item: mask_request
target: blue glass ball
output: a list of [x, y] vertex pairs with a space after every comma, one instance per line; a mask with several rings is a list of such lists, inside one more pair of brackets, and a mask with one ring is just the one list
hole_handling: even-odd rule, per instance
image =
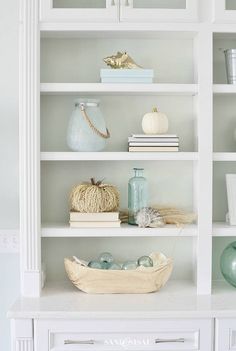
[[106, 270], [109, 269], [110, 269], [111, 263], [107, 262], [101, 262], [101, 268]]
[[111, 270], [121, 270], [121, 268], [120, 264], [116, 263], [112, 263], [108, 269]]
[[236, 287], [236, 241], [231, 243], [226, 247], [222, 253], [220, 260], [220, 266], [221, 272], [227, 282], [233, 286]]
[[148, 256], [143, 256], [138, 259], [138, 264], [139, 266], [148, 267], [153, 267], [153, 260]]
[[136, 261], [127, 261], [123, 263], [122, 268], [124, 270], [135, 270], [138, 266], [138, 265]]
[[96, 269], [102, 269], [102, 265], [101, 262], [97, 261], [91, 261], [88, 263], [88, 267]]
[[102, 262], [110, 263], [110, 264], [114, 262], [114, 258], [113, 258], [112, 254], [111, 254], [108, 252], [103, 252], [105, 253], [101, 253], [99, 257], [99, 261]]

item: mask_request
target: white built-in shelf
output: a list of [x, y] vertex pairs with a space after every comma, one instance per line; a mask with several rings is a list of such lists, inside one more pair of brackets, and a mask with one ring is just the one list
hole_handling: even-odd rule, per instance
[[213, 160], [216, 161], [236, 161], [236, 152], [217, 152], [213, 153]]
[[41, 237], [84, 237], [82, 238], [90, 237], [175, 237], [179, 236], [188, 237], [193, 237], [197, 236], [197, 225], [189, 225], [182, 228], [178, 228], [173, 225], [169, 225], [163, 228], [140, 228], [126, 224], [122, 224], [120, 228], [70, 228], [68, 224], [44, 224], [42, 226]]
[[41, 161], [133, 161], [137, 160], [138, 161], [194, 161], [198, 160], [198, 152], [41, 152]]
[[129, 23], [84, 23], [78, 21], [76, 22], [44, 22], [40, 23], [40, 33], [42, 38], [110, 38], [114, 39], [118, 38], [125, 39], [140, 39], [144, 38], [153, 39], [157, 38], [168, 39], [191, 39], [195, 37], [201, 28], [201, 23], [153, 23], [137, 23], [133, 22], [131, 27]]
[[216, 84], [214, 85], [213, 86], [213, 93], [216, 94], [236, 94], [236, 85], [230, 84]]
[[41, 94], [63, 95], [70, 94], [89, 93], [99, 95], [104, 94], [108, 95], [117, 94], [143, 95], [144, 94], [153, 95], [151, 94], [166, 95], [186, 95], [192, 96], [198, 93], [198, 84], [126, 84], [94, 83], [41, 83]]
[[[119, 38], [130, 38], [134, 39], [147, 38], [157, 38], [170, 39], [174, 38], [179, 39], [190, 39], [195, 37], [198, 32], [202, 30], [202, 23], [161, 23], [163, 22], [139, 23], [132, 22], [132, 28], [130, 28], [130, 23], [121, 22], [113, 23], [87, 23], [78, 21], [76, 22], [40, 22], [40, 33], [42, 38], [110, 38], [114, 39]], [[236, 39], [236, 23], [208, 23], [206, 30], [211, 31], [214, 35], [215, 39]]]
[[224, 222], [217, 222], [213, 223], [213, 236], [218, 237], [227, 237], [231, 236], [236, 237], [236, 226], [232, 226]]
[[30, 319], [35, 318], [54, 319], [59, 318], [64, 319], [93, 318], [97, 318], [101, 319], [106, 318], [134, 318], [138, 319], [153, 318], [186, 318], [235, 318], [236, 310], [235, 288], [224, 281], [213, 281], [213, 294], [209, 295], [197, 296], [197, 289], [193, 282], [189, 280], [170, 280], [159, 292], [148, 294], [86, 294], [74, 287], [71, 282], [69, 280], [61, 282], [47, 282], [40, 298], [28, 298], [20, 297], [15, 303], [8, 314], [8, 318]]
[[45, 287], [42, 291], [42, 298], [29, 299], [21, 297], [11, 309], [7, 316], [11, 318], [48, 318], [60, 318], [67, 319], [80, 318], [104, 318], [108, 317], [127, 318], [163, 318], [168, 317], [172, 318], [200, 316], [205, 315], [204, 306], [204, 300], [201, 304], [201, 300], [197, 301], [197, 289], [193, 282], [189, 280], [170, 280], [158, 293], [144, 294], [87, 294], [75, 288], [71, 282], [68, 280], [64, 282], [47, 282]]
[[[198, 234], [197, 224], [188, 225], [181, 229], [173, 225], [169, 225], [162, 228], [140, 228], [126, 224], [122, 224], [120, 228], [70, 228], [68, 224], [60, 223], [52, 224], [42, 224], [41, 236], [46, 238], [47, 237], [85, 237], [152, 237], [176, 237], [180, 236], [185, 237], [196, 237]], [[236, 237], [236, 226], [232, 226], [224, 222], [214, 222], [213, 224], [212, 235], [215, 237]]]

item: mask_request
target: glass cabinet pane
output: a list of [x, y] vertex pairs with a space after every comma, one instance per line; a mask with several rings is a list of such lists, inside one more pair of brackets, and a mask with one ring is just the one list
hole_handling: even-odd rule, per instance
[[236, 0], [226, 0], [226, 10], [236, 10]]
[[83, 9], [90, 8], [106, 8], [106, 0], [53, 0], [53, 8], [85, 8]]
[[133, 7], [136, 8], [147, 8], [153, 9], [151, 8], [158, 9], [185, 9], [186, 7], [186, 0], [133, 0]]

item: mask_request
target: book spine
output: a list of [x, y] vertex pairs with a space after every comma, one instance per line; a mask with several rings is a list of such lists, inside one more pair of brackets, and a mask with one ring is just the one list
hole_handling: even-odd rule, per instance
[[128, 138], [128, 142], [137, 142], [142, 143], [140, 142], [151, 143], [155, 142], [159, 143], [168, 142], [170, 143], [175, 142], [175, 143], [179, 142], [179, 138], [152, 138], [148, 139], [144, 138]]
[[129, 152], [175, 152], [179, 151], [179, 148], [177, 147], [143, 147], [139, 146], [141, 147], [129, 147]]
[[178, 147], [179, 145], [179, 143], [169, 143], [165, 142], [161, 143], [147, 143], [135, 142], [131, 142], [130, 141], [129, 146], [148, 146], [146, 147], [152, 146], [163, 147], [161, 146], [172, 147]]
[[149, 138], [147, 139], [152, 138], [178, 138], [178, 136], [173, 134], [148, 134], [150, 135], [146, 134], [132, 134], [131, 137], [136, 138]]
[[84, 213], [74, 212], [70, 212], [70, 221], [92, 221], [90, 222], [99, 221], [118, 221], [119, 219], [119, 214], [118, 212], [104, 213]]

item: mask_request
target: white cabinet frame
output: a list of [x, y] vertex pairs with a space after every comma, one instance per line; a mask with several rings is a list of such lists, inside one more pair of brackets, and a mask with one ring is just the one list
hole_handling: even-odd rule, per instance
[[120, 12], [120, 20], [123, 22], [127, 21], [130, 22], [157, 22], [155, 21], [162, 22], [194, 22], [198, 20], [198, 13], [199, 1], [193, 0], [186, 0], [186, 9], [164, 9], [152, 8], [148, 9], [144, 8], [133, 8], [134, 0], [120, 0], [121, 2], [120, 7], [121, 5]]
[[40, 0], [40, 20], [43, 22], [66, 22], [71, 21], [78, 22], [76, 21], [83, 22], [117, 22], [119, 18], [119, 0], [106, 0], [106, 8], [53, 8], [53, 0]]
[[236, 21], [236, 10], [227, 10], [226, 7], [226, 0], [213, 0], [213, 21], [218, 22], [231, 22], [235, 23]]
[[20, 87], [19, 104], [19, 118], [20, 174], [20, 184], [19, 188], [20, 194], [20, 245], [21, 267], [21, 291], [23, 296], [34, 297], [40, 295], [41, 289], [41, 236], [40, 185], [40, 34], [38, 16], [38, 0], [20, 0], [20, 40], [19, 44], [20, 58], [20, 75], [19, 79]]

